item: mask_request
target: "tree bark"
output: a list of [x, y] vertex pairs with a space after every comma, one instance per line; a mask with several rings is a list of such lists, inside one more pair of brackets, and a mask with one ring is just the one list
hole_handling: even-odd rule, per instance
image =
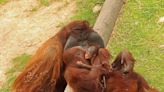
[[115, 25], [115, 23], [119, 14], [120, 11], [122, 7], [125, 2], [124, 0], [105, 0], [104, 4], [103, 5], [102, 9], [100, 13], [94, 26], [94, 30], [98, 32], [103, 39], [104, 41], [105, 46], [106, 46], [109, 40], [109, 38], [112, 32]]

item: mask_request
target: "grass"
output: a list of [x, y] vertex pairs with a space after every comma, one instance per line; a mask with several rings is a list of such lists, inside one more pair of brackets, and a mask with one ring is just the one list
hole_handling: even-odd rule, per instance
[[40, 0], [40, 3], [45, 6], [49, 6], [49, 5], [51, 1], [52, 0]]
[[139, 73], [144, 76], [147, 81], [153, 86], [157, 88], [162, 92], [164, 92], [164, 73], [163, 69], [164, 65], [164, 48], [161, 47], [161, 45], [164, 45], [164, 24], [160, 23], [157, 23], [158, 19], [163, 16], [164, 16], [164, 3], [162, 3], [162, 0], [127, 0], [127, 4], [125, 5], [123, 13], [118, 20], [116, 24], [115, 30], [108, 45], [108, 47], [111, 52], [114, 56], [120, 52], [122, 50], [126, 48], [133, 53], [133, 55], [137, 61], [136, 63], [135, 70]]
[[75, 19], [89, 20], [87, 21], [91, 22], [89, 23], [93, 25], [95, 22], [98, 15], [98, 14], [93, 13], [92, 11], [93, 7], [97, 4], [103, 4], [103, 1], [106, 1], [104, 0], [77, 0], [77, 4], [78, 8], [76, 15], [72, 18]]
[[[49, 5], [52, 0], [40, 0], [38, 1], [42, 4], [40, 5], [48, 6], [49, 6]], [[0, 5], [5, 3], [10, 0], [0, 0]]]
[[10, 92], [11, 86], [13, 83], [15, 79], [17, 74], [22, 70], [29, 59], [30, 57], [30, 55], [25, 54], [21, 54], [23, 55], [16, 57], [17, 58], [13, 59], [11, 69], [10, 67], [6, 73], [7, 77], [6, 83], [2, 86], [2, 89], [1, 87], [0, 92]]
[[5, 3], [10, 0], [0, 0], [0, 5]]

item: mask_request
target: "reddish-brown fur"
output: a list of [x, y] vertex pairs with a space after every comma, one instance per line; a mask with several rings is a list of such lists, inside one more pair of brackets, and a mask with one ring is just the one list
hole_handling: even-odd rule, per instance
[[66, 83], [63, 76], [64, 68], [63, 64], [62, 57], [64, 46], [70, 34], [74, 29], [74, 27], [79, 26], [80, 26], [87, 30], [90, 29], [89, 26], [88, 22], [84, 21], [75, 21], [70, 23], [64, 27], [54, 36], [47, 41], [38, 49], [36, 53], [31, 59], [28, 63], [27, 65], [22, 72], [16, 79], [14, 83], [12, 88], [12, 92], [64, 92], [64, 91], [66, 84]]
[[[64, 75], [66, 80], [68, 84], [73, 90], [73, 92], [101, 92], [102, 89], [100, 83], [100, 77], [103, 75], [107, 75], [109, 71], [102, 65], [99, 64], [100, 66], [93, 65], [94, 68], [91, 69], [83, 67], [78, 65], [77, 62], [80, 61], [85, 64], [88, 65], [90, 65], [86, 59], [85, 58], [85, 50], [82, 48], [78, 47], [74, 47], [69, 49], [65, 51], [64, 52], [63, 59], [66, 65], [66, 70]], [[108, 53], [106, 54], [104, 53], [100, 55], [102, 58], [102, 56], [106, 57], [106, 59], [102, 59], [106, 62], [108, 62], [108, 57], [109, 59]], [[99, 59], [100, 60], [101, 58], [96, 57], [95, 61], [96, 60]], [[101, 53], [103, 51], [102, 49]], [[99, 54], [97, 55], [99, 56]]]
[[[114, 70], [112, 72], [110, 65], [108, 61], [109, 58], [110, 60], [110, 56], [111, 56], [109, 52], [105, 49], [99, 49], [99, 53], [95, 60], [93, 61], [93, 65], [97, 65], [101, 64], [105, 65], [104, 67], [110, 71], [107, 76], [106, 79], [106, 84], [107, 88], [103, 91], [106, 92], [137, 92], [137, 81], [135, 80], [130, 80], [132, 79], [129, 80], [124, 78], [121, 73]], [[97, 76], [99, 75], [94, 75]]]
[[108, 77], [106, 84], [107, 82], [107, 87], [105, 92], [138, 92], [137, 89], [137, 81], [135, 80], [129, 79], [125, 79], [122, 75], [121, 73], [120, 75], [120, 73], [116, 71], [113, 71], [109, 73], [109, 79]]
[[150, 87], [144, 78], [133, 70], [134, 65], [135, 61], [135, 60], [130, 52], [126, 50], [125, 50], [121, 52], [120, 52], [113, 63], [112, 64], [114, 70], [119, 72], [123, 75], [126, 80], [136, 80], [137, 82], [137, 87], [138, 91], [136, 92], [158, 92], [157, 90]]
[[[117, 70], [110, 71], [110, 64], [108, 63], [109, 55], [110, 55], [107, 51], [106, 49], [99, 49], [98, 55], [93, 59], [93, 63], [90, 68], [81, 67], [76, 63], [79, 61], [80, 61], [85, 64], [90, 65], [86, 62], [89, 62], [84, 58], [85, 52], [84, 48], [74, 47], [70, 49], [65, 51], [63, 56], [65, 64], [66, 64], [65, 78], [68, 83], [68, 84], [73, 90], [73, 92], [114, 92], [158, 92], [157, 90], [150, 88], [146, 82], [143, 77], [142, 77], [138, 74], [132, 71], [127, 72], [129, 73], [124, 74], [124, 72]], [[105, 75], [106, 79], [106, 85], [107, 87], [103, 90], [102, 86], [101, 81], [103, 75]], [[121, 57], [122, 58], [127, 58], [123, 61], [130, 60], [134, 60], [133, 57]], [[132, 56], [131, 54], [125, 53], [122, 55], [128, 56]], [[122, 59], [118, 59], [119, 57], [117, 57], [117, 61]], [[128, 63], [126, 64], [132, 64], [130, 63], [126, 62]]]
[[[124, 78], [120, 72], [115, 71], [111, 71], [108, 59], [110, 59], [110, 55], [107, 50], [102, 48], [100, 50], [99, 48], [98, 55], [92, 60], [94, 60], [92, 65], [90, 65], [93, 68], [81, 67], [77, 64], [78, 60], [87, 65], [89, 65], [87, 62], [89, 62], [85, 59], [84, 54], [85, 56], [85, 50], [82, 48], [76, 47], [74, 47], [64, 51], [63, 59], [66, 66], [66, 70], [64, 75], [67, 82], [70, 87], [72, 88], [73, 92], [111, 92], [137, 92], [137, 81], [135, 80], [128, 80]], [[106, 82], [107, 88], [103, 89], [105, 90], [103, 91], [102, 85], [103, 85], [101, 81], [102, 81], [102, 76], [105, 76], [106, 78]]]

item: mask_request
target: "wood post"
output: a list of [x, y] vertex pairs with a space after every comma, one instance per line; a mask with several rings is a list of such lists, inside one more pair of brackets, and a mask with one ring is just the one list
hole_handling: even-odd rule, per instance
[[104, 43], [106, 46], [109, 40], [109, 38], [112, 32], [115, 25], [115, 23], [119, 14], [120, 11], [122, 7], [125, 2], [124, 0], [105, 0], [105, 1], [102, 8], [100, 13], [94, 26], [94, 30], [98, 32], [103, 39], [104, 41]]

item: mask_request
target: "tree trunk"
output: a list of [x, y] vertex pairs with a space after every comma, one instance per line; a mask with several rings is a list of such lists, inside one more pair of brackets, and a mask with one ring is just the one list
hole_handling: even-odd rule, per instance
[[[98, 32], [103, 39], [105, 44], [106, 45], [107, 45], [109, 38], [113, 29], [118, 16], [121, 9], [124, 3], [124, 1], [122, 0], [105, 0], [105, 1], [102, 8], [98, 18], [94, 26], [94, 30]], [[73, 92], [73, 91], [67, 84], [66, 90], [65, 88], [65, 92]]]
[[100, 13], [94, 26], [94, 30], [98, 32], [103, 39], [104, 41], [104, 43], [106, 46], [109, 40], [109, 38], [112, 32], [115, 25], [115, 23], [119, 14], [120, 11], [125, 1], [123, 0], [105, 0], [104, 4], [103, 5], [102, 9]]

